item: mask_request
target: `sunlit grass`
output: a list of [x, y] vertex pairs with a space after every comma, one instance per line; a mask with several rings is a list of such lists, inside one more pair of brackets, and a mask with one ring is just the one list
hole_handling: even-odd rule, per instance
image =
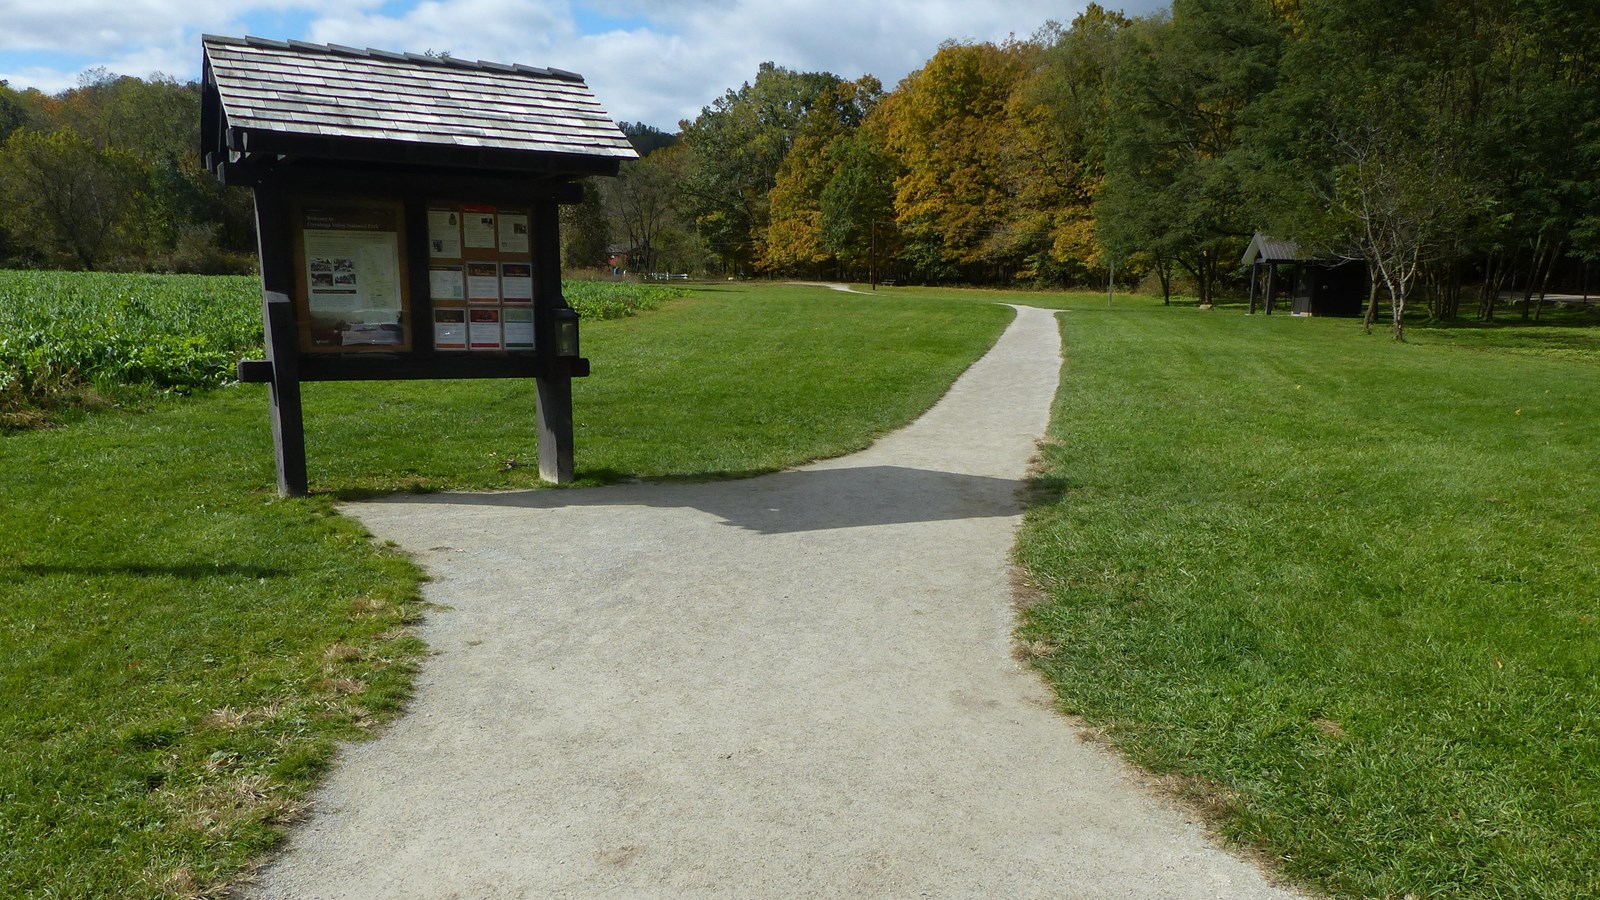
[[[535, 478], [534, 391], [530, 382], [480, 381], [308, 385], [306, 409], [313, 498], [276, 498], [265, 388], [235, 385], [134, 412], [102, 411], [63, 427], [0, 434], [0, 897], [140, 897], [213, 892], [274, 842], [330, 759], [336, 740], [358, 736], [401, 709], [423, 648], [404, 628], [418, 615], [419, 570], [334, 511], [335, 494], [434, 488], [496, 488], [531, 484]], [[769, 470], [854, 449], [920, 414], [997, 337], [1011, 313], [999, 307], [959, 302], [863, 302], [831, 292], [778, 287], [704, 291], [637, 318], [585, 323], [582, 340], [596, 372], [577, 391], [579, 475], [590, 482], [640, 477], [710, 477]]]
[[1143, 766], [1186, 779], [1228, 837], [1265, 852], [1293, 877], [1340, 896], [1578, 897], [1600, 895], [1600, 623], [1600, 378], [1590, 334], [1569, 329], [1552, 353], [1547, 329], [1413, 330], [1409, 345], [1364, 335], [1356, 322], [1084, 304], [1063, 317], [1066, 363], [1037, 503], [1027, 520], [1019, 554], [1047, 597], [1027, 614], [1019, 636], [1055, 686], [1064, 708], [1084, 717]]

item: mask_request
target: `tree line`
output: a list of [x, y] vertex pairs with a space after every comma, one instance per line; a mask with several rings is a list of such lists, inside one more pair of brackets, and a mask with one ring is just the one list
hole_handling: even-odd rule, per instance
[[78, 86], [50, 96], [35, 89], [19, 91], [0, 80], [0, 263], [12, 267], [56, 267], [90, 269], [141, 269], [209, 273], [248, 271], [253, 264], [253, 216], [249, 192], [223, 189], [198, 159], [200, 94], [198, 84], [156, 75], [148, 79], [114, 75], [97, 68], [82, 75]]
[[1369, 317], [1386, 298], [1398, 336], [1406, 304], [1421, 296], [1434, 316], [1493, 318], [1506, 288], [1534, 289], [1577, 277], [1578, 263], [1600, 254], [1600, 5], [1541, 0], [1175, 0], [1169, 13], [1133, 18], [1092, 4], [1068, 25], [1050, 22], [1029, 38], [997, 43], [949, 43], [890, 92], [870, 75], [851, 82], [826, 72], [796, 72], [770, 63], [680, 126], [679, 142], [626, 165], [621, 180], [599, 191], [593, 210], [608, 211], [609, 237], [591, 245], [636, 251], [634, 266], [864, 279], [873, 275], [929, 282], [1070, 285], [1151, 277], [1169, 297], [1178, 278], [1205, 303], [1247, 283], [1238, 259], [1257, 230], [1323, 256], [1363, 261], [1373, 277]]
[[[565, 211], [565, 259], [570, 266], [913, 281], [933, 283], [1076, 285], [1151, 279], [1168, 297], [1179, 282], [1205, 304], [1248, 283], [1238, 258], [1257, 230], [1327, 257], [1360, 260], [1371, 274], [1370, 318], [1386, 298], [1398, 334], [1407, 303], [1423, 302], [1435, 317], [1496, 316], [1506, 291], [1573, 282], [1600, 243], [1600, 4], [1537, 0], [1173, 0], [1170, 11], [1135, 18], [1093, 4], [1068, 24], [1048, 22], [1029, 38], [993, 43], [948, 43], [891, 90], [869, 75], [854, 80], [767, 63], [670, 134], [642, 124], [622, 123], [643, 158], [585, 187], [583, 202]], [[94, 72], [58, 96], [0, 87], [0, 258], [31, 265], [185, 267], [221, 266], [252, 248], [248, 195], [218, 187], [197, 160], [198, 86], [159, 77], [143, 80]]]

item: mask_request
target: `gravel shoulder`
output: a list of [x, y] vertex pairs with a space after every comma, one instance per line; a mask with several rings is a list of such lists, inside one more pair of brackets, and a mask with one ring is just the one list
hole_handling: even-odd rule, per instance
[[409, 496], [345, 507], [379, 538], [397, 541], [433, 575], [425, 596], [438, 605], [421, 630], [432, 649], [409, 713], [378, 740], [345, 749], [312, 814], [256, 885], [258, 897], [836, 896], [1238, 898], [1288, 897], [1250, 865], [1218, 849], [1185, 811], [1143, 786], [1138, 775], [1056, 713], [1041, 680], [1012, 658], [1009, 553], [1022, 508], [1019, 493], [1037, 439], [1044, 433], [1060, 366], [1059, 332], [1051, 312], [1021, 307], [1011, 328], [925, 417], [860, 453], [761, 478], [697, 484], [629, 484], [599, 489]]

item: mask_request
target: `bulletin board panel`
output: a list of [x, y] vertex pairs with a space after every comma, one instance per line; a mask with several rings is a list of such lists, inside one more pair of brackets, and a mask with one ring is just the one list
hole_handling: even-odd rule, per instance
[[433, 327], [432, 346], [438, 353], [532, 353], [535, 349], [535, 271], [532, 209], [526, 204], [505, 204], [482, 198], [430, 197], [426, 201], [429, 302]]
[[404, 203], [396, 199], [297, 196], [289, 199], [288, 209], [300, 351], [310, 354], [391, 353], [412, 351], [413, 326]]

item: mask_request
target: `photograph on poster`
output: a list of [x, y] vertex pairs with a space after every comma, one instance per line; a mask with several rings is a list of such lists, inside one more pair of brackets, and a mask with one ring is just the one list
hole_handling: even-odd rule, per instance
[[468, 205], [463, 208], [463, 221], [464, 245], [469, 248], [492, 249], [496, 247], [496, 207]]
[[461, 215], [453, 209], [428, 209], [428, 232], [431, 257], [453, 259], [461, 257]]
[[395, 210], [379, 207], [319, 207], [305, 209], [301, 223], [311, 344], [316, 347], [393, 346], [403, 344], [403, 310], [399, 259], [398, 218]]
[[500, 267], [501, 281], [501, 296], [507, 302], [533, 302], [533, 292], [532, 265], [525, 263], [502, 263]]
[[466, 298], [465, 284], [462, 266], [458, 265], [442, 266], [436, 265], [430, 267], [430, 297], [436, 302], [463, 302]]
[[436, 350], [466, 350], [468, 345], [466, 310], [461, 308], [434, 309], [435, 330], [434, 335], [434, 346]]
[[471, 302], [498, 302], [500, 295], [498, 264], [490, 262], [468, 262], [466, 266], [467, 294]]
[[527, 214], [522, 212], [501, 212], [499, 218], [499, 251], [504, 254], [526, 255], [530, 253], [529, 218]]
[[498, 350], [502, 348], [500, 309], [470, 309], [469, 314], [469, 330], [470, 349], [475, 350]]
[[502, 310], [504, 347], [508, 350], [519, 349], [534, 349], [534, 310], [530, 307], [507, 307]]

